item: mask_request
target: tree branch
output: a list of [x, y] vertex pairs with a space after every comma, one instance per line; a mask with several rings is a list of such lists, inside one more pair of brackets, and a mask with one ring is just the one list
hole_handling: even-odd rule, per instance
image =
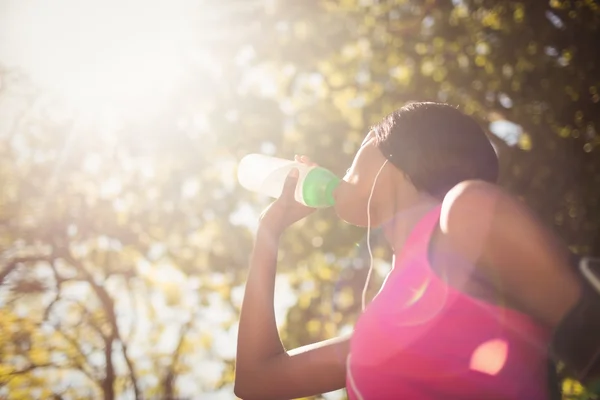
[[[136, 400], [142, 399], [141, 398], [137, 377], [133, 363], [128, 355], [126, 342], [122, 340], [117, 321], [114, 306], [114, 302], [105, 288], [97, 284], [90, 272], [86, 269], [82, 263], [71, 255], [67, 248], [63, 257], [80, 272], [83, 277], [88, 283], [102, 304], [104, 311], [111, 326], [111, 333], [109, 337], [105, 337], [105, 341], [107, 345], [105, 352], [107, 373], [105, 378], [112, 378], [113, 391], [114, 389], [114, 372], [112, 362], [112, 352], [113, 340], [117, 340], [122, 344], [123, 355], [129, 370], [131, 383], [132, 383]], [[111, 354], [106, 353], [108, 348], [110, 348]]]
[[179, 340], [176, 348], [172, 356], [170, 365], [164, 380], [164, 399], [171, 400], [175, 399], [175, 381], [177, 377], [175, 371], [177, 364], [178, 364], [185, 337], [190, 329], [195, 318], [192, 316], [187, 323], [182, 326], [180, 332]]
[[44, 311], [43, 321], [47, 321], [52, 308], [61, 298], [61, 294], [62, 284], [65, 280], [60, 276], [53, 261], [51, 261], [50, 264], [51, 269], [52, 269], [55, 280], [55, 284], [56, 294], [54, 298], [46, 308], [45, 313]]
[[[87, 361], [87, 354], [85, 354], [79, 345], [79, 342], [74, 338], [70, 336], [65, 332], [61, 330], [59, 325], [53, 326], [56, 332], [58, 332], [75, 350], [82, 359]], [[83, 373], [93, 382], [100, 387], [98, 380], [94, 375], [93, 377], [93, 372], [88, 371], [85, 364], [71, 358], [71, 360], [78, 369]]]
[[[0, 382], [0, 388], [9, 384], [11, 380], [20, 375], [24, 375], [37, 369], [46, 368], [53, 368], [63, 370], [69, 370], [74, 369], [77, 371], [81, 371], [80, 369], [76, 369], [68, 365], [57, 365], [53, 363], [47, 363], [37, 364], [33, 363], [23, 369], [10, 372], [4, 376], [9, 378], [4, 382]], [[92, 382], [96, 383], [95, 381]]]
[[111, 335], [111, 337], [104, 337], [105, 346], [104, 351], [106, 367], [106, 373], [104, 378], [102, 381], [102, 388], [104, 395], [104, 400], [113, 400], [115, 395], [114, 390], [115, 374], [113, 362], [112, 357], [113, 339]]
[[33, 256], [28, 257], [18, 257], [11, 260], [0, 272], [0, 287], [4, 282], [5, 278], [19, 266], [20, 264], [29, 262], [38, 261], [43, 261], [52, 262], [48, 257]]

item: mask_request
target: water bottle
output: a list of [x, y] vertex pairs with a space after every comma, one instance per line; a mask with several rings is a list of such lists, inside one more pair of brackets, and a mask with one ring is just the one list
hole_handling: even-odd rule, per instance
[[286, 178], [293, 168], [298, 169], [299, 173], [298, 183], [296, 187], [295, 196], [296, 201], [309, 207], [322, 208], [333, 206], [334, 202], [333, 192], [340, 182], [339, 178], [330, 171], [321, 167], [308, 165], [294, 161], [258, 154], [251, 154], [244, 157], [240, 162], [238, 168], [238, 180], [243, 187], [251, 191], [269, 196], [276, 199], [281, 195]]

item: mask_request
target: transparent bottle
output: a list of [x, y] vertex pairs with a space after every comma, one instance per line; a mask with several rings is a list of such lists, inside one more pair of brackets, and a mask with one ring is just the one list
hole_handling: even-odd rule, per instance
[[251, 191], [275, 198], [281, 195], [286, 178], [293, 168], [298, 169], [299, 173], [298, 183], [296, 187], [295, 198], [299, 203], [315, 208], [323, 208], [333, 206], [334, 202], [333, 192], [340, 182], [340, 178], [325, 168], [316, 166], [311, 166], [294, 161], [258, 154], [249, 154], [242, 159], [238, 166], [238, 181], [245, 188]]

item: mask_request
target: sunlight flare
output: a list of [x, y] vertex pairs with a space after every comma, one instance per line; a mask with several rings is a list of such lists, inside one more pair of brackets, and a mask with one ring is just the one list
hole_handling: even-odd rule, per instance
[[107, 113], [139, 117], [150, 115], [165, 106], [185, 74], [187, 59], [200, 50], [196, 44], [202, 34], [200, 25], [189, 16], [199, 5], [189, 1], [172, 3], [162, 2], [145, 3], [128, 1], [122, 2], [108, 1], [99, 3], [79, 2], [72, 0], [61, 0], [57, 3], [8, 2], [0, 19], [0, 55], [10, 55], [15, 65], [29, 72], [35, 84], [53, 93], [69, 106], [81, 113], [101, 116]]

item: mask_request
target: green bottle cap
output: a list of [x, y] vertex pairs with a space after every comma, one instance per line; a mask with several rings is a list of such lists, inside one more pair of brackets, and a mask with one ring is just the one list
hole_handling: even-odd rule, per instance
[[335, 204], [333, 193], [341, 181], [337, 176], [327, 169], [320, 167], [315, 167], [309, 171], [304, 180], [302, 190], [303, 199], [306, 205], [310, 207], [319, 208], [331, 207]]

